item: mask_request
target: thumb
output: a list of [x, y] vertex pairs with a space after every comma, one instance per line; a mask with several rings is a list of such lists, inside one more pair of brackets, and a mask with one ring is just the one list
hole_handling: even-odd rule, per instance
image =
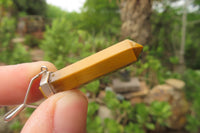
[[69, 91], [58, 93], [52, 96], [42, 103], [33, 113], [26, 123], [23, 129], [22, 128], [22, 133], [53, 133], [82, 133], [86, 132], [86, 125], [87, 111], [87, 107], [88, 103], [86, 98], [83, 93], [78, 90], [69, 90]]

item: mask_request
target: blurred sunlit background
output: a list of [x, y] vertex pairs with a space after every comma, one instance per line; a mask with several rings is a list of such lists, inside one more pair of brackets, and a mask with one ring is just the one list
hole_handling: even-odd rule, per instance
[[[0, 66], [7, 65], [44, 60], [52, 62], [59, 69], [110, 46], [125, 39], [130, 39], [144, 46], [143, 53], [138, 62], [116, 72], [103, 77], [92, 82], [80, 88], [88, 97], [89, 101], [87, 124], [87, 133], [200, 133], [200, 26], [200, 0], [45, 0], [0, 0]], [[0, 120], [0, 133], [18, 133], [21, 129], [26, 121], [33, 111], [32, 109], [27, 109], [11, 122], [6, 123]], [[0, 106], [0, 115], [3, 116], [11, 107]]]

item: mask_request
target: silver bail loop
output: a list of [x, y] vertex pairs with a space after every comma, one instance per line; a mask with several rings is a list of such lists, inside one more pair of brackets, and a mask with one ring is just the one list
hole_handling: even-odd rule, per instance
[[41, 72], [32, 78], [29, 84], [24, 100], [22, 104], [14, 108], [4, 115], [4, 119], [5, 121], [9, 121], [15, 118], [24, 108], [28, 107], [33, 108], [37, 108], [37, 106], [33, 105], [31, 105], [27, 104], [27, 100], [29, 95], [30, 90], [35, 79], [36, 79], [41, 75], [48, 72], [48, 68], [46, 66], [42, 66], [41, 68]]

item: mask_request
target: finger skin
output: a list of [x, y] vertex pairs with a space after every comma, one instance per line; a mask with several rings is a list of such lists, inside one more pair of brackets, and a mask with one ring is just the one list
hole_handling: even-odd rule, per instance
[[[54, 65], [48, 62], [42, 61], [38, 62], [31, 63], [17, 64], [19, 65], [1, 66], [0, 69], [0, 105], [8, 105], [19, 104], [23, 102], [30, 80], [41, 71], [41, 66], [46, 65], [50, 72], [51, 71], [56, 71], [56, 69]], [[38, 88], [39, 86], [40, 79], [38, 78], [33, 84], [32, 88], [31, 88], [29, 97], [28, 101], [31, 102], [37, 101], [43, 97], [41, 93]]]
[[23, 129], [22, 128], [22, 133], [85, 133], [86, 131], [86, 127], [87, 109], [88, 103], [87, 99], [84, 94], [80, 92], [81, 91], [74, 89], [76, 90], [71, 90], [64, 92], [59, 93], [52, 96], [43, 102], [33, 113], [26, 123]]

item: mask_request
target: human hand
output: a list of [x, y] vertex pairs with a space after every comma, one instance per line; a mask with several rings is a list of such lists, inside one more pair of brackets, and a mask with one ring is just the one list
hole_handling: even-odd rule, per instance
[[[24, 133], [81, 133], [86, 132], [86, 128], [87, 108], [88, 104], [87, 99], [84, 94], [79, 91], [75, 89], [76, 90], [71, 90], [64, 92], [58, 93], [52, 96], [47, 99], [41, 104], [39, 106], [33, 113], [24, 126], [21, 132]], [[36, 76], [40, 71], [40, 66], [46, 66], [50, 71], [54, 71], [57, 69], [51, 63], [47, 62], [36, 62], [32, 63], [28, 63], [16, 65], [6, 66], [0, 66], [0, 105], [9, 105], [20, 104], [23, 102], [28, 85], [32, 77]], [[32, 88], [31, 88], [28, 101], [30, 102], [34, 102], [42, 98], [42, 95], [38, 88], [39, 82], [40, 82], [38, 78], [33, 84]]]

